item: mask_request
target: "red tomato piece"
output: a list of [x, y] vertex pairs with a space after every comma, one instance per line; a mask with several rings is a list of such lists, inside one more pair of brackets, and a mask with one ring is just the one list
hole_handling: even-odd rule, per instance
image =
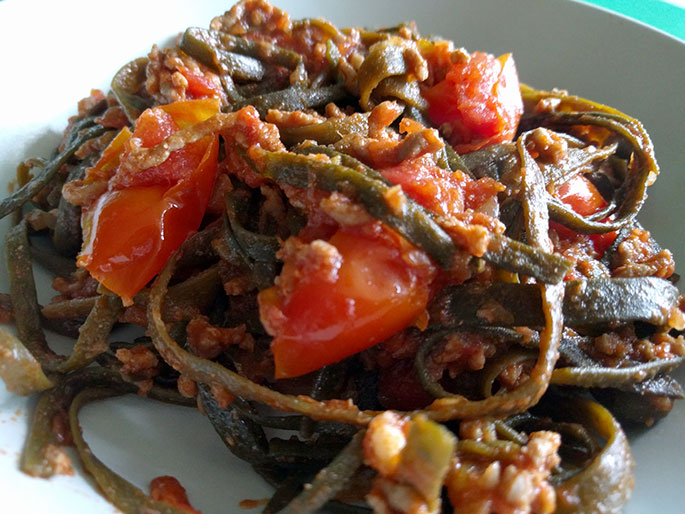
[[[555, 196], [575, 212], [584, 216], [592, 215], [606, 207], [607, 203], [592, 182], [581, 175], [577, 175], [558, 188]], [[589, 236], [592, 241], [596, 252], [601, 256], [611, 245], [617, 237], [617, 233], [613, 231], [602, 234], [593, 234]], [[556, 222], [550, 222], [550, 228], [554, 229], [561, 238], [568, 239], [575, 237], [575, 232]]]
[[440, 215], [445, 216], [464, 211], [464, 185], [465, 177], [460, 172], [454, 173], [442, 169], [424, 159], [404, 160], [399, 165], [379, 170], [382, 175], [394, 184], [399, 184], [407, 195], [422, 206]]
[[386, 168], [378, 170], [382, 175], [394, 184], [399, 184], [404, 192], [412, 199], [424, 207], [442, 216], [447, 216], [463, 212], [467, 208], [476, 209], [483, 203], [504, 189], [502, 185], [490, 178], [482, 178], [474, 181], [460, 172], [450, 172], [437, 166], [426, 159], [419, 158], [411, 160], [406, 160], [396, 166]]
[[197, 98], [216, 97], [221, 97], [221, 92], [216, 83], [199, 71], [195, 71], [183, 66], [179, 66], [179, 71], [186, 79], [188, 83], [187, 92], [190, 98], [199, 99]]
[[594, 185], [582, 175], [577, 175], [558, 188], [555, 196], [560, 200], [571, 208], [575, 212], [583, 216], [591, 215], [606, 207], [607, 203]]
[[378, 230], [371, 231], [358, 228], [340, 229], [328, 242], [337, 249], [338, 256], [333, 255], [326, 266], [297, 256], [284, 258], [284, 266], [279, 283], [259, 294], [260, 315], [267, 332], [274, 336], [271, 348], [274, 355], [277, 378], [287, 378], [301, 375], [338, 361], [372, 346], [393, 334], [413, 324], [425, 310], [429, 294], [429, 285], [435, 274], [435, 269], [424, 255], [394, 233], [377, 225], [371, 225]]
[[601, 257], [607, 249], [613, 244], [616, 239], [617, 235], [618, 235], [616, 231], [606, 233], [602, 234], [596, 234], [590, 235], [590, 238], [596, 251]]
[[161, 476], [152, 480], [150, 484], [150, 495], [153, 500], [166, 503], [170, 505], [193, 514], [201, 514], [200, 511], [194, 509], [190, 504], [185, 489], [175, 477], [169, 476]]
[[448, 124], [449, 128], [448, 140], [458, 152], [463, 153], [474, 151], [491, 144], [510, 140], [514, 137], [523, 109], [522, 99], [520, 94], [518, 76], [513, 58], [510, 53], [497, 57], [480, 52], [474, 52], [467, 61], [454, 63], [446, 74], [445, 79], [422, 93], [429, 103], [428, 114], [431, 120], [438, 125]]
[[[109, 182], [109, 189], [91, 205], [83, 209], [82, 220], [84, 243], [77, 260], [78, 265], [87, 269], [94, 278], [121, 297], [125, 305], [131, 305], [134, 296], [158, 273], [176, 248], [200, 226], [212, 189], [216, 172], [219, 142], [216, 135], [210, 135], [173, 152], [161, 165], [131, 174], [119, 168]], [[184, 126], [204, 120], [220, 110], [218, 100], [178, 102], [147, 110], [138, 118], [133, 136], [145, 147], [154, 146]], [[117, 137], [102, 155], [108, 155], [107, 164], [118, 160], [125, 163], [129, 149], [127, 136]], [[115, 156], [114, 143], [121, 152]]]
[[190, 175], [169, 189], [166, 185], [137, 186], [105, 192], [84, 215], [84, 245], [77, 261], [78, 265], [87, 269], [95, 279], [120, 296], [126, 305], [130, 305], [135, 294], [139, 291], [159, 272], [175, 249], [199, 227], [209, 198], [214, 180], [218, 150], [218, 136], [210, 136], [203, 158]]

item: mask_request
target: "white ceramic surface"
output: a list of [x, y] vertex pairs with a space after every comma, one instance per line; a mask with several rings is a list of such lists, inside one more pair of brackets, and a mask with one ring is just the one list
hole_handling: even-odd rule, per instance
[[[557, 0], [406, 1], [402, 0], [290, 1], [276, 1], [296, 17], [325, 16], [341, 26], [354, 25], [380, 26], [414, 18], [423, 33], [441, 34], [468, 48], [500, 53], [513, 51], [522, 81], [541, 88], [559, 87], [616, 107], [642, 119], [653, 138], [662, 172], [641, 218], [661, 243], [673, 250], [684, 271], [685, 245], [681, 237], [685, 211], [682, 200], [685, 187], [682, 126], [685, 103], [682, 92], [685, 79], [685, 45], [661, 33], [618, 16], [579, 3]], [[7, 0], [0, 3], [0, 175], [2, 192], [17, 163], [25, 156], [47, 156], [56, 143], [68, 117], [75, 112], [76, 101], [87, 95], [91, 87], [106, 88], [112, 75], [124, 62], [148, 52], [152, 43], [163, 43], [189, 25], [206, 26], [212, 17], [230, 7], [230, 2], [155, 2], [124, 0], [107, 4], [71, 1], [50, 2]], [[244, 512], [238, 505], [239, 500], [267, 498], [271, 491], [245, 464], [230, 456], [208, 423], [197, 413], [128, 397], [85, 407], [82, 416], [85, 435], [95, 452], [115, 470], [145, 489], [151, 478], [165, 473], [177, 476], [186, 487], [192, 503], [206, 514]], [[18, 472], [17, 465], [33, 401], [12, 397], [0, 386], [0, 512], [32, 512], [109, 514], [117, 510], [95, 492], [78, 468], [75, 477], [61, 476], [48, 480], [30, 478]], [[631, 435], [636, 465], [636, 489], [627, 513], [674, 513], [684, 511], [679, 494], [685, 465], [685, 442], [680, 429], [685, 423], [685, 404], [678, 404], [669, 418], [649, 431]], [[4, 263], [0, 265], [0, 289], [7, 290]]]

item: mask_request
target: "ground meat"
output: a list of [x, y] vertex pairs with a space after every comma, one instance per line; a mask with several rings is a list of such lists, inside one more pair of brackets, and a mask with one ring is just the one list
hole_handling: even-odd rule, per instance
[[86, 298], [96, 296], [99, 284], [89, 273], [86, 269], [79, 268], [69, 278], [57, 277], [53, 279], [52, 287], [61, 294], [53, 298], [53, 302], [78, 298]]
[[74, 476], [74, 470], [71, 464], [70, 458], [62, 448], [53, 444], [48, 444], [43, 451], [43, 457], [49, 464], [55, 474]]
[[[387, 138], [386, 129], [404, 112], [404, 106], [396, 102], [386, 101], [373, 108], [369, 115], [368, 122], [368, 137], [375, 139], [380, 139]], [[420, 130], [416, 130], [415, 132], [420, 132]]]
[[234, 175], [251, 187], [258, 187], [268, 182], [263, 177], [253, 170], [252, 166], [246, 162], [238, 148], [249, 148], [255, 146], [265, 150], [274, 151], [281, 151], [286, 149], [280, 139], [279, 131], [275, 125], [262, 122], [256, 109], [251, 107], [242, 109], [236, 113], [234, 121], [221, 132], [225, 142], [226, 154], [225, 159], [219, 163], [220, 170]]
[[42, 210], [34, 209], [36, 210], [29, 211], [24, 217], [32, 230], [37, 231], [48, 229], [52, 230], [55, 228], [57, 216], [57, 210], [55, 209], [47, 212]]
[[129, 349], [123, 348], [116, 350], [116, 357], [122, 363], [121, 372], [136, 381], [146, 381], [151, 379], [159, 374], [159, 361], [156, 355], [149, 349], [143, 345], [137, 345]]
[[315, 112], [310, 113], [303, 111], [285, 111], [270, 109], [265, 117], [265, 121], [278, 125], [279, 129], [306, 126], [317, 124], [324, 122], [327, 119]]
[[219, 384], [213, 383], [210, 387], [210, 391], [216, 401], [219, 408], [222, 409], [227, 408], [232, 402], [236, 398], [227, 389]]
[[529, 137], [526, 142], [526, 148], [534, 159], [538, 159], [542, 162], [549, 164], [558, 164], [566, 158], [568, 147], [567, 141], [554, 132], [544, 128], [536, 128]]
[[670, 277], [675, 272], [675, 264], [672, 253], [667, 249], [656, 251], [648, 231], [637, 229], [633, 229], [630, 235], [619, 244], [612, 260], [612, 275], [616, 277], [633, 277], [652, 276], [664, 278]]
[[237, 296], [245, 294], [255, 289], [254, 279], [251, 275], [245, 274], [246, 275], [237, 276], [223, 282], [223, 288], [227, 296]]
[[540, 100], [535, 106], [533, 110], [534, 114], [552, 113], [556, 112], [558, 107], [561, 103], [561, 98], [555, 97], [548, 97]]
[[96, 122], [104, 127], [109, 128], [121, 129], [129, 125], [129, 121], [123, 109], [118, 104], [110, 107], [99, 117], [95, 119]]
[[566, 276], [566, 280], [574, 280], [586, 278], [598, 278], [602, 277], [607, 278], [610, 276], [610, 270], [598, 259], [601, 257], [595, 249], [593, 242], [589, 236], [581, 234], [575, 234], [569, 238], [560, 238], [555, 230], [551, 228], [550, 233], [550, 237], [556, 253], [560, 254], [574, 263], [574, 267]]
[[143, 306], [134, 304], [134, 305], [124, 308], [120, 313], [118, 319], [119, 323], [127, 323], [140, 326], [147, 326], [148, 321], [147, 318], [147, 309]]
[[244, 324], [236, 327], [226, 328], [218, 327], [210, 324], [208, 318], [204, 316], [195, 316], [188, 324], [186, 328], [187, 336], [187, 343], [193, 352], [200, 357], [207, 359], [213, 359], [217, 357], [227, 348], [232, 345], [238, 345], [242, 350], [251, 351], [254, 347], [254, 340], [251, 334], [247, 332]]
[[104, 93], [100, 90], [96, 89], [92, 89], [89, 97], [84, 98], [78, 102], [78, 117], [82, 118], [89, 114], [90, 111], [99, 103], [105, 99]]
[[463, 421], [461, 422], [459, 428], [459, 435], [461, 439], [467, 439], [477, 441], [495, 441], [497, 438], [496, 428], [494, 422], [490, 420], [478, 419], [479, 420]]
[[448, 495], [455, 512], [469, 512], [507, 514], [530, 513], [553, 513], [556, 506], [556, 497], [554, 489], [548, 481], [552, 469], [561, 462], [557, 453], [561, 440], [559, 434], [552, 432], [535, 432], [530, 435], [528, 444], [510, 461], [488, 461], [472, 460], [467, 456], [458, 455], [446, 481]]
[[584, 344], [583, 349], [589, 356], [604, 366], [617, 367], [636, 362], [647, 362], [657, 359], [669, 359], [685, 355], [685, 338], [659, 332], [652, 335], [648, 338], [637, 338], [633, 326], [626, 326], [614, 331], [610, 331], [592, 339], [591, 344]]
[[315, 77], [330, 70], [325, 41], [329, 41], [336, 46], [342, 57], [338, 67], [343, 63], [350, 66], [351, 57], [358, 51], [364, 51], [358, 29], [342, 33], [327, 21], [306, 19], [293, 22], [287, 13], [273, 6], [264, 0], [249, 0], [239, 2], [223, 15], [214, 18], [210, 24], [210, 28], [246, 38], [255, 41], [261, 41], [294, 51], [303, 56], [306, 69], [310, 77]]
[[496, 354], [497, 346], [481, 334], [464, 332], [455, 332], [447, 337], [445, 341], [432, 351], [427, 359], [426, 366], [431, 376], [435, 379], [441, 378], [445, 370], [453, 378], [465, 370], [479, 370], [483, 368], [487, 359]]
[[98, 137], [92, 138], [83, 143], [74, 154], [77, 158], [82, 160], [92, 155], [100, 155], [102, 152], [109, 144], [115, 136], [115, 131], [108, 131]]
[[284, 296], [290, 295], [304, 275], [313, 274], [322, 279], [322, 288], [328, 282], [332, 283], [336, 281], [338, 271], [342, 263], [342, 258], [336, 247], [325, 241], [316, 240], [306, 245], [296, 238], [289, 238], [277, 253], [277, 257], [286, 262], [292, 263], [292, 266], [288, 266], [276, 280], [279, 288]]
[[[478, 257], [484, 255], [488, 248], [491, 238], [492, 231], [488, 226], [484, 226], [478, 223], [470, 223], [478, 213], [464, 213], [466, 216], [451, 216], [440, 220], [440, 224], [455, 242], [464, 249], [471, 255]], [[497, 220], [487, 217], [486, 223], [492, 226]], [[496, 222], [497, 232], [502, 232], [502, 228]]]
[[177, 388], [180, 394], [187, 398], [193, 398], [197, 396], [198, 390], [197, 383], [184, 375], [180, 375], [177, 380]]
[[[373, 486], [366, 499], [377, 514], [419, 514], [423, 512], [428, 512], [426, 499], [409, 483], [404, 483], [401, 477], [396, 476], [400, 470], [402, 452], [407, 444], [407, 438], [411, 423], [408, 418], [402, 418], [392, 411], [386, 411], [371, 421], [363, 442], [363, 448], [365, 464], [378, 471], [378, 475], [373, 482]], [[414, 472], [420, 471], [414, 468]]]
[[409, 429], [409, 420], [391, 411], [386, 411], [373, 419], [369, 425], [363, 444], [365, 463], [375, 469], [383, 475], [392, 475], [396, 470], [400, 460], [400, 455], [407, 442], [407, 433]]
[[368, 213], [363, 207], [342, 194], [337, 192], [333, 192], [327, 197], [321, 200], [320, 205], [321, 209], [341, 226], [348, 226], [361, 225], [371, 221], [372, 217]]
[[[193, 98], [214, 97], [219, 99], [223, 105], [228, 105], [228, 100], [222, 86], [220, 78], [217, 74], [188, 55], [176, 48], [169, 48], [161, 49], [155, 45], [148, 56], [147, 75], [145, 86], [148, 93], [161, 105]], [[190, 84], [189, 79], [200, 83], [200, 92]]]

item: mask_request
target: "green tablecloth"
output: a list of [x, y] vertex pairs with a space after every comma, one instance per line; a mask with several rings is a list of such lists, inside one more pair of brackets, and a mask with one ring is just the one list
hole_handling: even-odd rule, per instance
[[685, 41], [685, 9], [669, 3], [659, 0], [584, 0], [590, 3], [617, 12], [652, 26], [680, 39]]

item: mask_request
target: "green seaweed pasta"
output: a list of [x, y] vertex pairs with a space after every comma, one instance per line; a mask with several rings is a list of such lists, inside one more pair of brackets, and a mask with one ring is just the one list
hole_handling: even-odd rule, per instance
[[[340, 29], [321, 19], [298, 20], [261, 0], [243, 0], [204, 28], [188, 27], [175, 47], [157, 48], [120, 68], [107, 94], [97, 91], [80, 103], [52, 160], [28, 159], [18, 166], [15, 192], [0, 203], [0, 215], [12, 218], [4, 243], [11, 288], [0, 297], [0, 314], [17, 329], [0, 332], [0, 374], [11, 393], [39, 396], [20, 466], [28, 474], [46, 478], [60, 471], [60, 448], [70, 439], [102, 493], [124, 512], [195, 512], [179, 484], [166, 478], [154, 480], [149, 496], [93, 456], [78, 423], [78, 410], [87, 402], [129, 393], [200, 409], [230, 450], [276, 488], [264, 513], [621, 512], [633, 488], [631, 451], [620, 423], [653, 425], [684, 393], [670, 373], [685, 356], [684, 321], [673, 258], [635, 219], [659, 171], [649, 136], [638, 121], [614, 109], [560, 91], [544, 92], [519, 84], [514, 57], [466, 51], [450, 41], [422, 36], [412, 22], [378, 30]], [[38, 304], [31, 260], [51, 270], [56, 297], [46, 305]], [[74, 338], [71, 355], [56, 354], [47, 343], [51, 332]], [[122, 325], [144, 326], [146, 335], [127, 342], [118, 333]]]

